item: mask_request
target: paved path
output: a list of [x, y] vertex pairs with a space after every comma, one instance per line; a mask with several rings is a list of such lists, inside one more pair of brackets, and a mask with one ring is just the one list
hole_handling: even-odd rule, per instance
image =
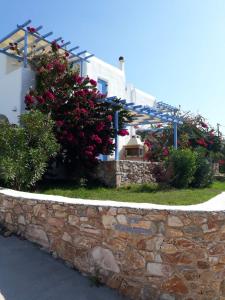
[[91, 286], [90, 280], [77, 272], [65, 266], [61, 261], [57, 261], [48, 254], [40, 250], [38, 247], [27, 241], [22, 241], [15, 237], [5, 238], [0, 235], [0, 300], [84, 300], [124, 300], [124, 298], [120, 297], [117, 292], [106, 287], [101, 287]]

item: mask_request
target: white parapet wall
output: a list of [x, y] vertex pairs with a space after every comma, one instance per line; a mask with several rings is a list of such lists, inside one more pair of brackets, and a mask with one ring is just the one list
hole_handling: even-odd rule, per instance
[[8, 118], [11, 123], [18, 123], [18, 116], [23, 112], [25, 107], [24, 104], [24, 97], [30, 86], [32, 86], [35, 84], [34, 75], [30, 68], [23, 68], [22, 62], [19, 62], [15, 59], [8, 56], [4, 54], [0, 53], [0, 114], [4, 115]]

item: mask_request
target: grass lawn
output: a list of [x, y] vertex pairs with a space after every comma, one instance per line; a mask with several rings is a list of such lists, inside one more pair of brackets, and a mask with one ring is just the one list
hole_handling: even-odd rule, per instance
[[107, 200], [122, 201], [126, 202], [149, 203], [171, 205], [186, 205], [195, 204], [199, 203], [204, 202], [217, 195], [223, 191], [225, 191], [225, 182], [215, 181], [211, 187], [202, 189], [184, 189], [178, 190], [174, 189], [160, 190], [151, 185], [131, 186], [126, 188], [122, 188], [116, 189], [117, 188], [94, 187], [78, 187], [71, 183], [60, 183], [48, 184], [44, 184], [40, 186], [37, 192], [52, 195], [57, 195], [75, 198]]

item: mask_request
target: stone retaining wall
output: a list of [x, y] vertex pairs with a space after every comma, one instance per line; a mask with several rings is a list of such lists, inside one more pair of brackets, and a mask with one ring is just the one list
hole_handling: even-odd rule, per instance
[[0, 222], [10, 229], [23, 235], [28, 239], [44, 247], [54, 255], [63, 259], [82, 272], [96, 276], [109, 286], [118, 290], [123, 294], [134, 300], [197, 300], [225, 300], [225, 212], [195, 211], [181, 211], [169, 209], [150, 209], [148, 205], [140, 204], [141, 209], [136, 208], [138, 204], [134, 204], [128, 207], [129, 204], [66, 198], [15, 192], [7, 190], [0, 193]]
[[159, 163], [155, 163], [142, 161], [135, 161], [121, 160], [119, 161], [102, 161], [98, 166], [93, 176], [101, 181], [108, 186], [117, 187], [132, 184], [136, 184], [151, 183], [156, 181], [154, 174], [154, 169], [156, 165], [159, 165]]

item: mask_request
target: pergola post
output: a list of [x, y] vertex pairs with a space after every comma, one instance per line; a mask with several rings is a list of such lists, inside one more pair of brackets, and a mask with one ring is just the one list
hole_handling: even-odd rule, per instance
[[178, 146], [177, 131], [177, 122], [175, 122], [173, 123], [173, 127], [174, 141], [174, 149], [176, 149], [177, 151]]
[[115, 160], [118, 161], [119, 159], [119, 142], [118, 138], [119, 122], [119, 111], [116, 111], [114, 115], [114, 121], [115, 137]]
[[27, 62], [28, 46], [28, 32], [29, 31], [25, 30], [24, 37], [24, 52], [23, 56], [24, 68], [27, 68]]
[[80, 65], [80, 76], [83, 77], [83, 68], [84, 64], [83, 66], [83, 61], [81, 58]]

